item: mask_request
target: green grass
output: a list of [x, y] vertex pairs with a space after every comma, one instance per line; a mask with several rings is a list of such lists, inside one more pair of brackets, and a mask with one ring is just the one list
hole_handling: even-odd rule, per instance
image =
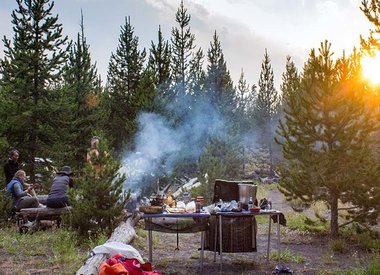
[[325, 233], [327, 233], [329, 229], [328, 227], [328, 223], [324, 223], [318, 220], [313, 220], [307, 217], [304, 213], [291, 212], [286, 215], [287, 223], [287, 227], [292, 230], [297, 230], [303, 232]]
[[24, 270], [57, 268], [60, 265], [61, 274], [74, 274], [80, 267], [83, 263], [88, 253], [87, 249], [78, 247], [76, 234], [66, 229], [58, 229], [34, 232], [33, 234], [19, 234], [15, 226], [0, 229], [0, 247], [3, 257], [7, 259], [11, 264], [13, 274], [23, 274]]
[[294, 254], [293, 252], [286, 248], [280, 251], [280, 255], [279, 256], [277, 252], [271, 253], [271, 254], [270, 258], [274, 260], [278, 260], [280, 259], [281, 261], [290, 263], [292, 262], [297, 263], [301, 263], [305, 262], [305, 258], [302, 256]]
[[346, 242], [342, 239], [338, 239], [334, 240], [331, 240], [329, 246], [330, 244], [330, 249], [334, 252], [341, 253], [345, 252], [347, 248], [347, 246]]

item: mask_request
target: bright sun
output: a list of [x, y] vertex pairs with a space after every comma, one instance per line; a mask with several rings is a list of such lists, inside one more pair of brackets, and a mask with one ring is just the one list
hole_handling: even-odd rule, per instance
[[362, 67], [362, 72], [363, 76], [373, 84], [378, 85], [376, 84], [380, 84], [380, 53], [378, 53], [374, 56], [366, 56], [362, 57], [360, 62]]

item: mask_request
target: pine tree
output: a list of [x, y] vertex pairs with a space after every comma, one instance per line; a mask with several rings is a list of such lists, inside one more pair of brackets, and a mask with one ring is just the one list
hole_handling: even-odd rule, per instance
[[34, 181], [35, 167], [35, 156], [50, 156], [55, 153], [54, 144], [59, 141], [61, 127], [63, 120], [60, 105], [60, 94], [56, 87], [62, 75], [61, 70], [66, 61], [67, 43], [67, 37], [62, 37], [62, 27], [58, 20], [58, 16], [52, 16], [54, 3], [47, 0], [16, 0], [18, 6], [12, 13], [12, 21], [14, 33], [13, 42], [4, 37], [3, 41], [5, 50], [5, 55], [0, 65], [0, 72], [2, 76], [1, 85], [4, 89], [6, 103], [4, 105], [6, 117], [1, 118], [7, 121], [8, 128], [6, 132], [7, 140], [11, 145], [20, 149], [24, 160], [31, 164], [29, 173]]
[[181, 4], [177, 11], [176, 16], [176, 21], [180, 27], [174, 27], [172, 30], [171, 46], [172, 52], [172, 60], [171, 65], [173, 85], [171, 90], [173, 99], [178, 95], [188, 93], [188, 88], [187, 78], [189, 71], [190, 65], [190, 61], [194, 47], [195, 35], [191, 33], [191, 28], [190, 30], [189, 24], [191, 17], [187, 12], [187, 10], [184, 6], [183, 0], [181, 0]]
[[245, 78], [244, 71], [242, 70], [236, 89], [237, 93], [237, 106], [236, 115], [237, 121], [240, 126], [240, 131], [247, 133], [255, 127], [252, 126], [252, 122], [254, 119], [254, 111], [257, 93], [256, 90], [256, 85], [253, 85], [250, 87]]
[[108, 144], [103, 136], [100, 140], [98, 151], [99, 151], [99, 156], [91, 155], [91, 163], [86, 163], [85, 167], [81, 176], [75, 181], [76, 189], [70, 190], [70, 203], [73, 207], [69, 220], [70, 226], [80, 234], [84, 239], [101, 234], [110, 235], [123, 219], [123, 210], [131, 193], [123, 191], [123, 185], [126, 179], [124, 174], [120, 174], [119, 170], [121, 166], [120, 162], [112, 157], [113, 153], [108, 150]]
[[208, 98], [217, 109], [220, 113], [224, 114], [228, 117], [232, 117], [234, 111], [236, 107], [236, 98], [235, 93], [229, 71], [228, 71], [217, 33], [214, 31], [213, 39], [210, 43], [210, 48], [207, 53], [208, 61], [209, 63], [207, 67], [206, 78], [206, 94]]
[[296, 96], [300, 88], [300, 77], [298, 71], [294, 62], [292, 61], [290, 56], [287, 56], [285, 72], [282, 75], [282, 84], [280, 85], [280, 89], [282, 93], [282, 107], [285, 108], [287, 104], [288, 101], [290, 101], [292, 96]]
[[84, 31], [83, 14], [81, 14], [81, 31], [77, 36], [77, 40], [72, 46], [69, 53], [69, 59], [64, 74], [65, 91], [68, 96], [68, 102], [70, 107], [72, 119], [70, 135], [69, 139], [71, 144], [70, 149], [71, 155], [74, 159], [68, 162], [76, 163], [78, 170], [83, 166], [86, 154], [86, 150], [89, 144], [89, 140], [96, 130], [99, 118], [97, 112], [100, 99], [101, 87], [100, 77], [97, 73], [96, 64], [92, 64], [89, 47], [86, 41]]
[[138, 37], [134, 35], [134, 29], [130, 22], [130, 17], [126, 18], [125, 24], [122, 28], [116, 53], [112, 53], [109, 64], [108, 75], [108, 86], [105, 91], [104, 104], [106, 111], [105, 120], [103, 124], [109, 138], [111, 146], [118, 152], [122, 150], [127, 141], [134, 135], [136, 126], [135, 120], [139, 110], [133, 108], [134, 101], [139, 100], [137, 93], [139, 82], [142, 76], [145, 57], [145, 49], [141, 51], [138, 48]]
[[332, 237], [337, 237], [339, 228], [338, 211], [338, 202], [348, 203], [350, 211], [346, 218], [352, 218], [350, 222], [363, 222], [368, 219], [376, 220], [378, 213], [370, 210], [379, 206], [379, 167], [371, 151], [371, 135], [377, 127], [373, 117], [374, 113], [364, 100], [365, 88], [358, 76], [358, 67], [354, 59], [341, 58], [335, 62], [332, 59], [331, 44], [326, 41], [321, 44], [318, 55], [312, 50], [303, 71], [301, 87], [297, 100], [290, 100], [285, 111], [285, 120], [280, 122], [278, 133], [284, 141], [280, 141], [286, 161], [282, 173], [281, 189], [289, 199], [300, 199], [307, 203], [321, 200], [327, 204], [331, 212], [330, 221], [330, 233]]
[[154, 81], [158, 91], [158, 95], [163, 98], [167, 96], [169, 84], [170, 76], [170, 66], [171, 50], [168, 42], [163, 40], [163, 36], [161, 30], [161, 26], [159, 26], [158, 34], [158, 38], [157, 45], [152, 42], [151, 43], [150, 53], [149, 57], [148, 66], [150, 70], [154, 73]]
[[[241, 153], [241, 147], [239, 141], [227, 136], [221, 137], [210, 138], [199, 161], [199, 178], [204, 180], [200, 191], [204, 195], [206, 202], [211, 203], [212, 201], [212, 195], [214, 192], [214, 185], [215, 179], [220, 178], [233, 180], [241, 178], [241, 174], [243, 167], [243, 157]], [[205, 176], [207, 173], [207, 181]]]
[[370, 22], [374, 24], [375, 28], [370, 30], [370, 34], [368, 38], [367, 39], [361, 36], [360, 38], [361, 40], [361, 44], [364, 50], [371, 54], [373, 54], [375, 49], [379, 50], [380, 48], [380, 42], [378, 36], [380, 32], [380, 4], [379, 0], [362, 0], [360, 9], [362, 10], [364, 14]]
[[204, 93], [205, 79], [205, 73], [203, 69], [203, 62], [204, 56], [203, 52], [201, 48], [199, 48], [195, 53], [191, 61], [190, 62], [190, 69], [188, 78], [189, 92], [190, 95], [196, 98], [203, 97]]
[[266, 49], [261, 67], [260, 80], [259, 78], [258, 87], [259, 87], [256, 105], [256, 118], [257, 124], [260, 130], [261, 141], [260, 142], [268, 152], [269, 158], [269, 166], [270, 174], [273, 175], [274, 171], [274, 127], [275, 123], [274, 119], [278, 113], [279, 101], [279, 97], [277, 92], [274, 86], [274, 75], [269, 56]]

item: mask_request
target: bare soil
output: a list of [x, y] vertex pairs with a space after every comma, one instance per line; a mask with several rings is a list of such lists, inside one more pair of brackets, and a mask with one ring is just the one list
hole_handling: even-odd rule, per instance
[[[285, 227], [281, 226], [281, 238], [280, 249], [288, 251], [291, 255], [303, 257], [304, 261], [297, 263], [294, 259], [288, 262], [280, 261], [270, 257], [269, 262], [266, 256], [268, 232], [268, 223], [259, 221], [258, 225], [257, 244], [257, 252], [245, 253], [223, 253], [223, 259], [222, 272], [220, 272], [220, 259], [218, 253], [215, 260], [213, 251], [205, 251], [203, 267], [203, 272], [200, 271], [200, 233], [179, 234], [179, 247], [177, 249], [177, 234], [153, 232], [153, 237], [159, 240], [154, 243], [152, 267], [164, 274], [180, 275], [201, 274], [272, 274], [277, 266], [281, 268], [289, 268], [295, 274], [341, 274], [353, 269], [367, 266], [373, 255], [367, 251], [363, 251], [356, 243], [345, 240], [344, 250], [338, 253], [331, 250], [329, 236], [325, 235], [291, 231]], [[271, 191], [270, 195], [274, 209], [281, 209], [285, 215], [293, 210], [282, 198], [281, 194], [277, 191]], [[277, 245], [276, 226], [272, 226], [271, 255], [277, 254]], [[147, 245], [139, 250], [144, 259], [148, 259]]]

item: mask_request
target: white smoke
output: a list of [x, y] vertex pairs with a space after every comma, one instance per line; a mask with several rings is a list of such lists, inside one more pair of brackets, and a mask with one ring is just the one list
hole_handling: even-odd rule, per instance
[[177, 163], [185, 158], [198, 159], [204, 149], [208, 138], [215, 135], [219, 135], [224, 128], [224, 123], [221, 117], [210, 104], [203, 102], [198, 102], [194, 106], [180, 107], [181, 117], [182, 122], [174, 127], [162, 116], [154, 113], [141, 113], [138, 119], [138, 130], [135, 141], [135, 150], [127, 153], [123, 159], [121, 172], [126, 174], [127, 179], [124, 187], [134, 189], [141, 187], [144, 183], [141, 182], [142, 178], [148, 175], [152, 177], [159, 177], [165, 175], [170, 175], [173, 169]]

